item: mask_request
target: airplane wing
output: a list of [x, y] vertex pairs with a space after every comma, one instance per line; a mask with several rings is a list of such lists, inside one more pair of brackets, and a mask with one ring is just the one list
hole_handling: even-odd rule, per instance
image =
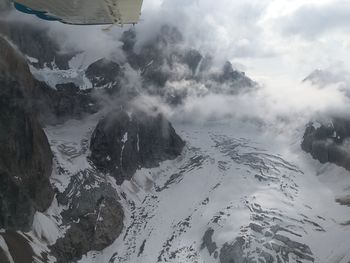
[[17, 10], [26, 13], [32, 14], [46, 20], [57, 20], [61, 22], [69, 24], [86, 25], [111, 24], [136, 24], [139, 20], [143, 0], [15, 0], [14, 4]]

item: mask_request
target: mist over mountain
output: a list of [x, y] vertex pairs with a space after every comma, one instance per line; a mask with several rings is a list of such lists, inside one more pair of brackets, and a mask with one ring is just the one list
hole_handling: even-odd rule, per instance
[[[145, 20], [134, 27], [85, 27], [46, 22], [22, 15], [1, 5], [0, 37], [0, 262], [60, 262], [102, 263], [133, 262], [216, 262], [221, 263], [244, 262], [333, 262], [348, 263], [350, 259], [350, 212], [349, 208], [350, 184], [350, 126], [347, 68], [342, 62], [318, 71], [312, 62], [318, 56], [312, 53], [299, 68], [303, 77], [297, 76], [276, 57], [294, 62], [293, 50], [283, 51], [284, 42], [283, 35], [297, 35], [308, 46], [307, 29], [317, 38], [316, 27], [299, 28], [297, 22], [308, 9], [301, 2], [296, 6], [286, 2], [290, 10], [269, 1], [260, 1], [214, 4], [209, 1], [148, 2], [144, 11]], [[330, 3], [311, 10], [315, 20]], [[322, 35], [332, 31], [340, 21], [331, 26], [322, 28]], [[334, 1], [333, 12], [338, 12], [338, 1]], [[289, 39], [290, 45], [297, 48], [299, 44]], [[272, 21], [280, 21], [277, 27], [271, 27]], [[285, 69], [288, 79], [278, 73]], [[274, 73], [265, 75], [272, 68]]]

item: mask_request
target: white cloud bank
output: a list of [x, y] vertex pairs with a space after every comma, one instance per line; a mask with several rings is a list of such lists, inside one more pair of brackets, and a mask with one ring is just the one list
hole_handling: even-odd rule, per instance
[[[165, 23], [171, 24], [179, 28], [189, 46], [199, 49], [203, 54], [211, 53], [219, 63], [229, 59], [234, 65], [243, 65], [248, 76], [261, 83], [264, 88], [256, 94], [233, 97], [214, 95], [199, 98], [189, 97], [185, 105], [172, 114], [180, 116], [197, 116], [197, 120], [213, 118], [219, 116], [239, 115], [243, 116], [275, 119], [295, 119], [302, 115], [310, 117], [314, 114], [332, 109], [346, 112], [349, 103], [343, 92], [339, 88], [319, 89], [317, 86], [301, 82], [309, 73], [316, 69], [331, 68], [338, 72], [333, 75], [346, 74], [350, 68], [350, 63], [346, 58], [350, 57], [349, 17], [350, 9], [349, 0], [241, 0], [237, 1], [227, 0], [214, 1], [210, 0], [145, 0], [140, 23], [135, 28], [138, 34], [138, 46], [157, 34], [161, 26]], [[120, 51], [121, 44], [118, 40], [123, 31], [130, 27], [115, 27], [108, 32], [102, 31], [103, 27], [88, 27], [64, 25], [56, 22], [47, 23], [31, 17], [26, 19], [49, 26], [64, 48], [78, 47], [98, 58], [103, 56], [123, 60], [123, 55]], [[342, 65], [341, 74], [335, 65]]]

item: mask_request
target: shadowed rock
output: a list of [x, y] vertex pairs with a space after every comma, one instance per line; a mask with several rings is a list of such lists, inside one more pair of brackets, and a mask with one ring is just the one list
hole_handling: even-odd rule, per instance
[[350, 170], [350, 145], [349, 141], [350, 137], [350, 120], [339, 118], [334, 118], [330, 124], [322, 124], [316, 128], [310, 123], [306, 128], [301, 146], [303, 150], [311, 154], [313, 158], [317, 159], [322, 163], [326, 163], [328, 162], [336, 164]]
[[0, 153], [0, 228], [27, 230], [31, 227], [35, 211], [43, 211], [47, 209], [51, 203], [53, 196], [53, 191], [50, 185], [49, 179], [52, 169], [52, 155], [46, 135], [37, 121], [36, 116], [32, 111], [30, 98], [35, 88], [31, 75], [24, 59], [4, 40], [0, 38]]
[[58, 194], [57, 198], [59, 203], [69, 208], [61, 214], [65, 225], [71, 225], [65, 235], [56, 242], [51, 248], [59, 262], [69, 262], [80, 259], [83, 255], [90, 251], [95, 250], [100, 251], [113, 243], [115, 239], [119, 236], [123, 228], [124, 213], [122, 207], [119, 202], [119, 198], [115, 189], [100, 177], [96, 176], [96, 171], [85, 170], [74, 176], [64, 193]]
[[95, 113], [100, 109], [100, 105], [94, 96], [91, 89], [89, 90], [81, 90], [73, 83], [57, 84], [55, 90], [42, 82], [37, 82], [38, 90], [33, 99], [35, 109], [38, 113], [40, 121], [45, 125], [53, 125], [62, 123], [70, 119], [81, 119], [87, 115]]
[[118, 90], [121, 88], [120, 79], [122, 72], [120, 65], [112, 61], [105, 59], [100, 59], [89, 66], [86, 71], [86, 76], [91, 82], [94, 88], [112, 88]]
[[59, 45], [50, 36], [49, 28], [43, 27], [45, 26], [31, 25], [30, 23], [15, 21], [11, 21], [0, 21], [0, 33], [4, 35], [14, 43], [19, 49], [22, 53], [28, 56], [36, 59], [38, 61], [31, 63], [36, 67], [40, 68], [47, 67], [52, 68], [54, 65], [61, 69], [69, 69], [68, 61], [74, 56], [76, 52], [70, 54], [62, 52]]
[[214, 230], [211, 228], [209, 228], [205, 233], [202, 239], [203, 242], [201, 246], [201, 249], [207, 248], [210, 255], [211, 255], [216, 251], [217, 247], [216, 243], [212, 240], [212, 237], [214, 233]]
[[219, 259], [220, 257], [220, 263], [246, 263], [250, 262], [244, 255], [244, 246], [245, 242], [244, 238], [240, 237], [238, 238], [237, 238], [235, 242], [232, 244], [225, 243], [223, 247], [222, 248], [221, 247]]
[[99, 122], [92, 136], [90, 145], [91, 153], [90, 157], [98, 169], [112, 174], [120, 185], [124, 180], [130, 179], [137, 169], [142, 167], [149, 168], [158, 166], [160, 162], [175, 158], [180, 155], [185, 143], [182, 140], [176, 133], [170, 122], [165, 119], [163, 115], [157, 113], [151, 114], [140, 111], [128, 112], [124, 110], [119, 110], [109, 113], [106, 117]]

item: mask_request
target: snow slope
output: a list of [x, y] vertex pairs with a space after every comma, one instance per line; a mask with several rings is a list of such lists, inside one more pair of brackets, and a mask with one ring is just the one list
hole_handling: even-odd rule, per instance
[[[321, 165], [299, 150], [293, 142], [265, 132], [255, 125], [232, 120], [228, 122], [212, 122], [204, 125], [184, 124], [175, 124], [176, 131], [187, 141], [187, 147], [180, 158], [162, 163], [159, 168], [139, 170], [130, 182], [125, 182], [121, 187], [117, 186], [110, 180], [122, 198], [122, 203], [126, 216], [123, 233], [112, 245], [101, 252], [90, 252], [79, 262], [88, 263], [97, 262], [226, 262], [228, 255], [240, 255], [242, 260], [236, 262], [337, 262], [346, 263], [350, 261], [350, 225], [346, 224], [350, 218], [350, 209], [336, 203], [335, 198], [350, 188], [350, 176], [346, 171], [333, 165]], [[47, 132], [53, 148], [55, 156], [61, 166], [72, 174], [90, 165], [86, 160], [86, 154], [80, 154], [73, 158], [67, 159], [57, 145], [64, 145], [78, 152], [82, 141], [97, 122], [92, 116], [89, 120], [75, 121], [59, 127], [48, 128]], [[65, 184], [62, 178], [53, 177], [53, 181], [60, 182], [63, 191]]]
[[[350, 208], [337, 203], [335, 199], [348, 193], [350, 188], [350, 176], [348, 171], [331, 164], [322, 165], [300, 150], [301, 135], [297, 130], [282, 134], [271, 128], [259, 126], [255, 123], [236, 120], [214, 121], [203, 124], [174, 123], [174, 127], [187, 144], [182, 155], [173, 161], [166, 161], [156, 168], [138, 170], [131, 180], [117, 186], [113, 178], [107, 176], [101, 180], [101, 174], [95, 171], [88, 159], [89, 153], [88, 147], [92, 132], [103, 112], [80, 120], [72, 120], [63, 124], [45, 128], [54, 156], [55, 168], [50, 182], [63, 194], [71, 182], [83, 183], [82, 171], [87, 170], [95, 178], [83, 187], [97, 188], [103, 183], [108, 183], [118, 192], [125, 215], [123, 232], [113, 244], [102, 251], [91, 251], [81, 259], [80, 263], [107, 263], [201, 262], [209, 263], [214, 262], [228, 263], [233, 258], [238, 262], [297, 262], [348, 263], [350, 259]], [[65, 224], [61, 214], [68, 207], [58, 204], [56, 200], [46, 212], [36, 214], [32, 232], [23, 234], [37, 255], [49, 253], [49, 246], [66, 233], [70, 226]], [[54, 256], [48, 256], [47, 262], [55, 262]], [[44, 262], [40, 256], [36, 262]]]

